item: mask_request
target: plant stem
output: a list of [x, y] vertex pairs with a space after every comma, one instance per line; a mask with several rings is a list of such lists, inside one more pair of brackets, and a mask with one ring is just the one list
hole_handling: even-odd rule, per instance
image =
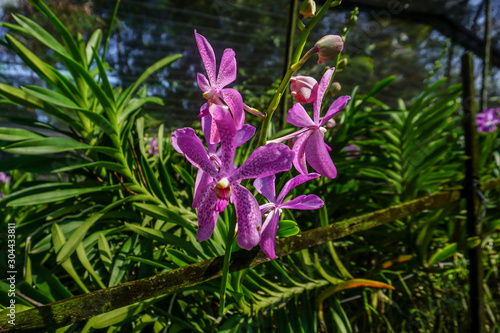
[[[284, 76], [292, 64], [293, 48], [294, 41], [297, 22], [302, 22], [297, 18], [298, 10], [298, 0], [293, 0], [290, 5], [289, 25], [288, 29], [287, 40], [287, 45], [285, 57], [286, 65], [284, 69]], [[286, 115], [288, 108], [288, 103], [289, 97], [288, 99], [286, 94], [282, 106], [282, 113], [281, 126], [284, 127], [286, 123]]]
[[266, 144], [269, 128], [273, 115], [279, 104], [285, 90], [293, 73], [299, 69], [302, 64], [296, 64], [298, 63], [310, 33], [313, 28], [326, 12], [329, 8], [331, 3], [334, 0], [327, 0], [325, 3], [317, 14], [308, 24], [301, 34], [299, 40], [298, 44], [291, 62], [292, 66], [289, 67], [266, 112], [266, 117], [263, 121], [258, 143], [257, 142], [257, 147], [262, 146]]
[[236, 219], [230, 219], [227, 208], [224, 212], [224, 216], [227, 228], [228, 228], [223, 266], [222, 274], [222, 278], [220, 290], [219, 315], [222, 316], [224, 313], [225, 304], [226, 296], [226, 291], [227, 287], [230, 261], [231, 260], [232, 244], [234, 239], [236, 223]]

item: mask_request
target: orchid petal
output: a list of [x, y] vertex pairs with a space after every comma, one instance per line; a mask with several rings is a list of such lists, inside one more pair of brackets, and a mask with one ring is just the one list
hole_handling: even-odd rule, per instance
[[269, 213], [266, 219], [263, 226], [261, 234], [260, 246], [263, 252], [271, 259], [275, 259], [276, 255], [275, 254], [275, 247], [277, 231], [279, 224], [279, 214], [274, 210]]
[[241, 129], [244, 123], [245, 119], [245, 114], [243, 108], [243, 101], [240, 93], [234, 89], [223, 89], [220, 91], [221, 97], [228, 106], [231, 111], [233, 115], [234, 122], [236, 126], [236, 129]]
[[204, 147], [199, 137], [196, 135], [194, 130], [190, 128], [177, 129], [172, 136], [172, 146], [179, 152], [185, 155], [189, 162], [193, 164], [196, 167], [206, 172], [215, 179], [217, 177], [218, 173], [212, 164]]
[[200, 74], [202, 73], [197, 73], [197, 80], [199, 88], [204, 92], [207, 92], [211, 90], [212, 89], [210, 85], [210, 84], [205, 76], [206, 75]]
[[236, 148], [236, 129], [232, 118], [227, 110], [220, 106], [216, 105], [211, 105], [211, 112], [218, 128], [221, 141], [220, 148], [219, 147], [220, 158], [222, 162], [222, 166], [221, 170], [227, 172], [232, 164]]
[[247, 124], [244, 124], [242, 128], [237, 131], [236, 136], [236, 143], [237, 147], [241, 146], [247, 142], [254, 136], [256, 129], [255, 127]]
[[325, 124], [334, 116], [339, 112], [344, 109], [347, 103], [350, 99], [350, 96], [341, 96], [334, 101], [329, 108], [327, 112], [323, 118], [320, 123], [320, 126], [323, 126]]
[[202, 197], [202, 192], [208, 184], [212, 182], [214, 179], [209, 175], [203, 171], [204, 170], [199, 169], [196, 178], [195, 183], [193, 200], [192, 207], [194, 209], [198, 207], [201, 201]]
[[220, 142], [220, 137], [218, 129], [215, 121], [212, 116], [211, 114], [209, 118], [211, 122], [210, 129], [210, 135], [208, 141], [209, 144], [211, 144], [215, 145]]
[[199, 228], [196, 237], [197, 241], [200, 242], [209, 239], [211, 236], [215, 227], [219, 213], [216, 211], [215, 207], [216, 203], [219, 199], [217, 198], [213, 189], [213, 183], [206, 185], [203, 189], [201, 193], [201, 201], [199, 207], [197, 211], [198, 220], [198, 224]]
[[200, 108], [200, 113], [198, 114], [198, 118], [203, 119], [205, 117], [210, 115], [209, 110], [208, 103], [204, 103]]
[[216, 85], [216, 89], [221, 89], [227, 85], [233, 82], [236, 78], [237, 70], [237, 66], [235, 56], [235, 52], [231, 49], [225, 49], [220, 63], [217, 79]]
[[280, 193], [276, 201], [277, 203], [281, 203], [283, 200], [291, 190], [297, 186], [301, 185], [303, 183], [318, 177], [320, 177], [320, 174], [316, 173], [312, 173], [308, 174], [302, 174], [295, 177], [291, 179], [285, 184]]
[[254, 181], [254, 186], [257, 191], [262, 195], [270, 202], [274, 203], [276, 202], [275, 187], [275, 176], [274, 174], [266, 177], [258, 178]]
[[237, 169], [231, 177], [235, 181], [244, 179], [265, 177], [280, 172], [290, 170], [293, 161], [294, 153], [286, 145], [278, 143], [270, 143], [265, 146], [261, 146], [254, 151], [243, 164], [240, 168]]
[[310, 137], [306, 144], [306, 157], [307, 161], [311, 166], [314, 170], [326, 177], [332, 179], [336, 177], [337, 173], [335, 166], [325, 146], [323, 136], [320, 130], [316, 130]]
[[240, 247], [249, 250], [259, 243], [260, 239], [260, 232], [262, 219], [258, 203], [257, 201], [250, 191], [237, 183], [232, 183], [232, 189], [231, 199], [234, 204], [237, 218], [238, 228], [237, 242]]
[[273, 203], [267, 203], [265, 204], [259, 206], [259, 207], [261, 211], [262, 216], [263, 215], [267, 212], [273, 208], [275, 208], [275, 204]]
[[307, 142], [309, 138], [314, 131], [315, 130], [310, 130], [299, 136], [295, 142], [293, 148], [295, 155], [293, 162], [294, 166], [299, 173], [304, 174], [309, 174], [307, 169], [305, 151]]
[[[204, 134], [209, 154], [215, 154], [217, 149], [217, 144], [215, 143], [210, 143], [210, 139], [212, 135], [213, 128], [214, 122], [209, 112], [208, 116], [201, 118], [201, 124], [202, 130]], [[208, 110], [208, 105], [207, 108]], [[216, 127], [215, 130], [216, 132]]]
[[315, 195], [300, 195], [292, 200], [285, 203], [279, 206], [279, 208], [286, 209], [312, 210], [318, 209], [323, 207], [324, 203], [322, 199]]
[[195, 29], [195, 37], [199, 52], [205, 67], [210, 85], [211, 86], [215, 86], [216, 82], [216, 63], [214, 50], [208, 41], [205, 37], [197, 33]]
[[306, 127], [313, 126], [315, 125], [310, 117], [307, 113], [303, 106], [299, 103], [296, 103], [289, 111], [286, 118], [286, 121], [291, 124], [298, 127]]
[[279, 143], [298, 137], [305, 132], [310, 131], [311, 129], [307, 127], [305, 127], [295, 132], [289, 134], [282, 137], [276, 138], [277, 139], [268, 140], [267, 143]]
[[316, 101], [315, 99], [313, 108], [314, 112], [314, 123], [319, 125], [319, 121], [322, 101], [326, 91], [327, 90], [331, 80], [335, 68], [331, 68], [325, 72], [319, 84], [317, 94]]

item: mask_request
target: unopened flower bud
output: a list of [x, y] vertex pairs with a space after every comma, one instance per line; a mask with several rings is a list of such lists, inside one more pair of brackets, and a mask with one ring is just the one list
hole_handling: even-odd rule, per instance
[[348, 63], [348, 59], [346, 57], [342, 57], [339, 61], [337, 68], [338, 69], [344, 68], [346, 67]]
[[303, 104], [305, 103], [309, 103], [313, 102], [316, 98], [317, 94], [318, 85], [317, 81], [313, 78], [308, 76], [298, 76], [290, 78], [290, 84], [291, 94], [295, 99], [299, 103]]
[[341, 86], [339, 82], [333, 82], [330, 87], [330, 91], [329, 89], [331, 95], [333, 96], [338, 93], [341, 89]]
[[336, 123], [334, 119], [329, 119], [331, 120], [328, 120], [326, 124], [324, 126], [325, 129], [331, 129], [335, 127], [336, 125]]
[[315, 45], [319, 57], [318, 64], [320, 64], [325, 61], [329, 60], [335, 57], [342, 52], [344, 44], [341, 37], [337, 35], [328, 35], [321, 38]]
[[305, 0], [307, 1], [303, 1], [300, 7], [299, 12], [299, 16], [300, 18], [309, 17], [314, 17], [316, 12], [316, 5], [315, 1], [311, 0]]

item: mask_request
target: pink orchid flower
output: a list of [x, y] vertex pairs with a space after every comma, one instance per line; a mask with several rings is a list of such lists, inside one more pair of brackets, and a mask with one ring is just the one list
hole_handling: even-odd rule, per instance
[[200, 73], [197, 74], [197, 81], [200, 88], [203, 92], [203, 97], [208, 101], [200, 109], [200, 118], [209, 117], [203, 124], [210, 127], [210, 143], [217, 143], [220, 139], [217, 129], [210, 113], [209, 105], [214, 104], [225, 107], [222, 101], [227, 105], [232, 114], [236, 129], [240, 129], [243, 125], [245, 119], [245, 115], [243, 109], [243, 101], [239, 92], [234, 89], [224, 87], [231, 83], [236, 79], [237, 69], [235, 53], [232, 49], [225, 49], [220, 64], [218, 75], [216, 77], [216, 62], [214, 50], [211, 45], [205, 37], [199, 34], [195, 29], [194, 33], [199, 52], [203, 62], [208, 78], [204, 75]]
[[296, 169], [302, 174], [308, 174], [306, 160], [315, 171], [330, 179], [335, 178], [337, 174], [335, 166], [329, 154], [331, 148], [325, 144], [323, 136], [327, 129], [333, 127], [335, 123], [332, 117], [342, 110], [350, 99], [350, 96], [342, 96], [335, 100], [331, 105], [323, 118], [320, 118], [320, 114], [322, 101], [329, 84], [335, 68], [326, 71], [319, 84], [317, 92], [317, 96], [313, 104], [313, 120], [304, 108], [300, 103], [296, 103], [289, 111], [287, 115], [287, 122], [302, 129], [291, 134], [268, 142], [282, 142], [297, 137], [293, 147], [295, 153], [295, 157], [293, 162]]
[[262, 227], [260, 245], [263, 252], [271, 259], [275, 259], [275, 248], [276, 238], [279, 221], [279, 217], [282, 209], [289, 209], [312, 210], [321, 208], [325, 203], [316, 195], [301, 195], [287, 202], [283, 203], [283, 201], [289, 192], [298, 185], [320, 176], [320, 174], [314, 173], [304, 175], [299, 175], [293, 178], [286, 183], [277, 198], [275, 193], [275, 175], [257, 179], [253, 182], [257, 191], [267, 199], [269, 203], [260, 206], [262, 214], [269, 212]]
[[477, 129], [479, 132], [488, 133], [494, 132], [497, 129], [497, 125], [500, 124], [500, 115], [497, 109], [490, 109], [484, 108], [481, 112], [477, 113], [476, 119]]
[[197, 210], [199, 228], [197, 234], [197, 241], [203, 241], [211, 237], [219, 214], [225, 210], [230, 201], [235, 205], [238, 229], [237, 243], [241, 248], [250, 249], [259, 243], [262, 220], [258, 203], [250, 191], [240, 184], [240, 180], [265, 177], [280, 172], [290, 170], [294, 154], [285, 144], [272, 144], [257, 148], [239, 168], [234, 167], [233, 160], [237, 144], [237, 130], [232, 118], [226, 109], [218, 105], [212, 105], [210, 111], [219, 130], [220, 140], [220, 170], [216, 169], [200, 139], [191, 128], [177, 129], [172, 136], [172, 146], [180, 153], [184, 154], [190, 163], [210, 176], [213, 180], [200, 190], [198, 201], [194, 205]]
[[147, 151], [149, 155], [156, 156], [160, 155], [159, 154], [158, 141], [156, 134], [149, 142], [149, 147]]
[[0, 172], [0, 182], [5, 184], [10, 178], [10, 176], [3, 172]]
[[[208, 184], [215, 180], [208, 174], [201, 169], [198, 169], [197, 175], [195, 183], [193, 203], [193, 208], [196, 208], [199, 202], [201, 190]], [[254, 135], [256, 130], [253, 126], [244, 123], [243, 127], [236, 132], [236, 147], [238, 147], [249, 141]], [[220, 159], [221, 153], [220, 148], [217, 152], [217, 144], [211, 144], [208, 139], [206, 142], [208, 150], [207, 155], [210, 160], [216, 169], [216, 170], [220, 170], [222, 163]], [[205, 127], [203, 129], [205, 138], [208, 138], [210, 134], [210, 130]]]

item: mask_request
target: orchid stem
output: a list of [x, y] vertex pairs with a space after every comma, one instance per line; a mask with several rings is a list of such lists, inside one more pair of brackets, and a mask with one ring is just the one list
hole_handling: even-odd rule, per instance
[[256, 147], [266, 145], [269, 128], [274, 112], [278, 106], [293, 73], [300, 69], [303, 63], [299, 60], [311, 31], [316, 24], [323, 16], [329, 8], [333, 0], [327, 0], [316, 15], [307, 25], [301, 33], [298, 44], [292, 59], [291, 65], [288, 69], [267, 110], [266, 117], [263, 121], [258, 142]]
[[224, 217], [228, 231], [226, 242], [225, 252], [223, 266], [221, 286], [220, 291], [219, 314], [221, 317], [224, 313], [226, 296], [227, 283], [228, 281], [229, 267], [231, 258], [232, 246], [234, 238], [236, 225], [236, 219], [230, 219], [227, 208], [224, 212]]

